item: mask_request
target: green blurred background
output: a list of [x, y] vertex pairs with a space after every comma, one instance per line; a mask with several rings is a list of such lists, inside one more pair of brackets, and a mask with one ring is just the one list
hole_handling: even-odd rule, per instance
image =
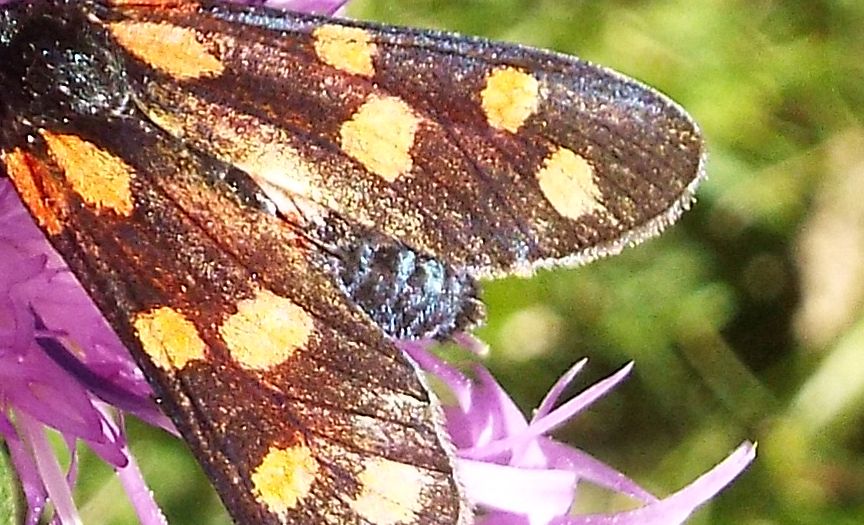
[[[492, 347], [489, 365], [526, 411], [535, 406], [559, 374], [584, 355], [592, 360], [573, 393], [633, 359], [637, 367], [628, 381], [557, 435], [622, 470], [660, 496], [676, 491], [718, 461], [744, 439], [759, 440], [759, 458], [749, 471], [690, 521], [695, 524], [864, 524], [864, 404], [864, 93], [864, 2], [857, 0], [626, 1], [528, 0], [473, 1], [367, 0], [354, 2], [350, 13], [357, 18], [452, 30], [554, 49], [605, 64], [657, 87], [684, 105], [704, 128], [710, 150], [709, 175], [694, 209], [664, 235], [620, 256], [581, 268], [542, 272], [532, 279], [487, 283], [489, 322], [478, 334]], [[132, 423], [133, 449], [173, 525], [228, 524], [208, 484], [180, 443]], [[128, 524], [134, 522], [119, 485], [106, 467], [87, 455], [79, 493], [86, 524]], [[621, 508], [622, 503], [599, 491], [586, 490], [586, 509]]]

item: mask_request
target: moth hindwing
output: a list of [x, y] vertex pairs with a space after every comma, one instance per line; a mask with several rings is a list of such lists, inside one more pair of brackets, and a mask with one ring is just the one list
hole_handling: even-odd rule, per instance
[[382, 525], [471, 523], [473, 516], [454, 474], [454, 461], [433, 400], [392, 339], [445, 338], [478, 322], [483, 317], [475, 280], [556, 264], [581, 264], [654, 234], [679, 217], [702, 174], [703, 146], [697, 127], [679, 107], [657, 92], [611, 71], [565, 55], [449, 34], [384, 26], [213, 2], [158, 0], [32, 0], [0, 7], [0, 150], [2, 166], [27, 207], [140, 364], [166, 410], [212, 480], [235, 522], [242, 524], [374, 523]]

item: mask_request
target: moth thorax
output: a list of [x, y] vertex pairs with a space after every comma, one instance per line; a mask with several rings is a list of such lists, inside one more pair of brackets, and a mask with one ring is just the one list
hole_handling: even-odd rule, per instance
[[70, 113], [86, 116], [118, 115], [126, 109], [129, 99], [129, 90], [121, 65], [109, 49], [105, 35], [74, 8], [66, 19], [40, 13], [43, 4], [22, 3], [7, 8], [0, 25], [0, 63], [3, 67], [1, 83], [12, 93], [7, 93], [10, 103], [15, 104], [17, 113], [51, 117], [55, 114], [66, 116]]
[[441, 260], [414, 250], [400, 242], [381, 236], [354, 238], [351, 244], [340, 248], [335, 262], [334, 275], [343, 292], [373, 320], [385, 333], [394, 338], [406, 340], [428, 338], [444, 339], [456, 332], [467, 329], [481, 320], [484, 314], [482, 304], [478, 298], [477, 284], [472, 277]]

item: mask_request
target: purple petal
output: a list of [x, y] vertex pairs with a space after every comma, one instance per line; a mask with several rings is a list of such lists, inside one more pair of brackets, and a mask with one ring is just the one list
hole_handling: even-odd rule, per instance
[[683, 522], [698, 508], [717, 494], [746, 469], [756, 456], [756, 446], [746, 441], [724, 460], [685, 488], [660, 501], [632, 511], [610, 514], [557, 518], [550, 523], [553, 525], [671, 525]]
[[135, 511], [141, 525], [168, 525], [167, 520], [156, 502], [142, 475], [137, 463], [126, 445], [125, 435], [122, 414], [118, 416], [118, 421], [114, 420], [106, 407], [101, 407], [100, 411], [107, 425], [120, 436], [120, 440], [124, 443], [122, 447], [122, 452], [128, 459], [126, 466], [116, 468], [117, 475]]
[[471, 381], [457, 369], [439, 358], [432, 353], [425, 349], [423, 345], [417, 342], [399, 342], [399, 347], [413, 359], [421, 369], [427, 373], [435, 376], [443, 382], [455, 397], [461, 410], [466, 412], [470, 409], [473, 386]]
[[0, 359], [0, 380], [6, 404], [28, 413], [40, 421], [57, 429], [62, 432], [74, 434], [88, 440], [99, 440], [101, 436], [99, 416], [92, 407], [92, 401], [81, 388], [51, 361], [38, 352], [31, 352], [24, 361], [16, 364]]
[[569, 420], [575, 415], [595, 402], [601, 397], [606, 395], [628, 375], [634, 366], [632, 362], [626, 365], [612, 375], [594, 384], [572, 399], [564, 403], [558, 408], [544, 416], [535, 418], [529, 428], [527, 434], [537, 436], [550, 432]]
[[460, 478], [465, 485], [470, 501], [482, 502], [482, 506], [504, 511], [541, 517], [547, 521], [554, 517], [567, 513], [572, 503], [578, 479], [574, 473], [566, 470], [542, 469], [527, 469], [459, 458], [457, 462]]
[[28, 448], [20, 438], [16, 432], [3, 436], [10, 453], [14, 466], [28, 503], [28, 511], [25, 521], [25, 525], [36, 525], [47, 501], [47, 495], [36, 464]]
[[588, 358], [583, 358], [572, 366], [567, 372], [560, 377], [546, 395], [536, 411], [531, 421], [533, 423], [538, 419], [543, 417], [551, 411], [557, 403], [558, 399], [563, 392], [588, 361]]
[[61, 525], [81, 525], [82, 522], [74, 503], [69, 485], [60, 467], [59, 462], [44, 434], [44, 430], [41, 424], [23, 412], [19, 412], [17, 420], [22, 431], [26, 436], [29, 443], [33, 450], [33, 454], [40, 477], [43, 482]]
[[129, 459], [128, 464], [117, 470], [117, 475], [133, 507], [141, 525], [168, 525], [167, 520], [155, 500], [152, 492], [148, 487], [134, 458], [125, 446], [123, 450]]
[[346, 5], [349, 0], [267, 0], [263, 1], [245, 0], [229, 0], [242, 4], [259, 4], [276, 9], [282, 9], [309, 13], [334, 14]]
[[489, 353], [489, 347], [486, 343], [470, 333], [463, 332], [459, 332], [453, 335], [453, 342], [462, 349], [478, 356], [487, 356]]
[[508, 513], [501, 511], [493, 511], [477, 517], [475, 525], [533, 525], [528, 516], [521, 514]]
[[[609, 392], [628, 375], [632, 368], [633, 364], [629, 363], [613, 375], [591, 386], [574, 398], [568, 401], [558, 408], [539, 418], [534, 418], [532, 423], [521, 428], [513, 426], [505, 433], [503, 438], [487, 443], [481, 443], [469, 449], [459, 452], [466, 457], [479, 458], [491, 456], [512, 449], [522, 447], [527, 443], [553, 430]], [[506, 405], [502, 407], [502, 411], [507, 414], [518, 409], [498, 386], [502, 396], [506, 398]]]
[[578, 475], [580, 479], [621, 494], [629, 496], [645, 503], [654, 503], [659, 499], [640, 486], [624, 474], [586, 453], [578, 449], [547, 438], [541, 438], [540, 445], [550, 468], [571, 470]]
[[475, 379], [477, 384], [476, 397], [483, 400], [478, 405], [484, 406], [485, 409], [497, 414], [501, 422], [499, 432], [495, 436], [508, 435], [521, 432], [527, 428], [528, 424], [522, 412], [509, 395], [494, 378], [488, 370], [478, 365], [474, 367]]

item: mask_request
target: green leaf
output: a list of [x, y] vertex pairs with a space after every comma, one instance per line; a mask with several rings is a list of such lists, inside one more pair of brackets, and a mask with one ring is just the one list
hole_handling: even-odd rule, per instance
[[0, 525], [20, 525], [23, 521], [23, 516], [24, 504], [20, 487], [18, 480], [6, 448], [4, 443], [0, 441]]

